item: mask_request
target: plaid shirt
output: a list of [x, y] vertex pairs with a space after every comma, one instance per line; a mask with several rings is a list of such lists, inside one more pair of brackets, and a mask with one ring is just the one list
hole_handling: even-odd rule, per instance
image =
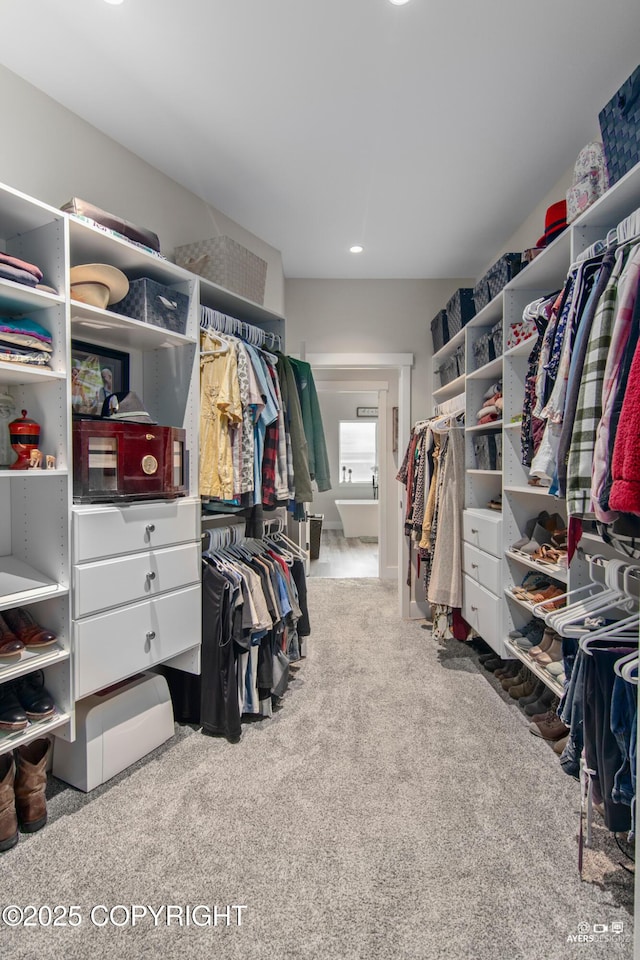
[[604, 293], [597, 307], [586, 352], [567, 466], [567, 510], [569, 515], [583, 515], [592, 512], [591, 492], [592, 464], [594, 456], [597, 429], [602, 413], [602, 390], [616, 309], [618, 283], [623, 268], [624, 250], [617, 251], [615, 264]]

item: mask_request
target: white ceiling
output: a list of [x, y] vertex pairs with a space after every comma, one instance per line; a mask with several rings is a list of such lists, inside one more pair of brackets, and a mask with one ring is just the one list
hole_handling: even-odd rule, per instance
[[[287, 277], [426, 277], [475, 276], [571, 165], [581, 147], [597, 133], [597, 113], [640, 61], [640, 2], [633, 0], [416, 0], [399, 7], [386, 0], [127, 0], [119, 7], [97, 0], [0, 0], [0, 60], [4, 65], [282, 251]], [[347, 247], [362, 242], [366, 252], [355, 257]]]

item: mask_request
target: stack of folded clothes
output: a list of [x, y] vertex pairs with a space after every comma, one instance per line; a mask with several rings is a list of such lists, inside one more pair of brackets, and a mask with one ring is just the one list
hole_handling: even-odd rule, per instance
[[502, 381], [498, 382], [490, 386], [483, 396], [482, 408], [477, 412], [476, 417], [478, 425], [482, 425], [494, 422], [502, 419], [503, 412]]
[[45, 366], [50, 366], [51, 355], [53, 350], [51, 333], [37, 321], [25, 317], [15, 318], [0, 316], [0, 360], [9, 361]]
[[37, 286], [43, 280], [43, 274], [39, 267], [35, 265], [12, 256], [0, 250], [0, 278], [10, 280], [33, 287]]

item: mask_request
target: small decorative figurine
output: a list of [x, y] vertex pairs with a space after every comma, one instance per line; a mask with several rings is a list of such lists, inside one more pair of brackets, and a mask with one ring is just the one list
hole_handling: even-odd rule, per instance
[[43, 454], [39, 449], [35, 448], [31, 450], [29, 464], [29, 469], [42, 469]]
[[56, 460], [55, 456], [51, 455], [46, 455], [46, 470], [55, 470]]

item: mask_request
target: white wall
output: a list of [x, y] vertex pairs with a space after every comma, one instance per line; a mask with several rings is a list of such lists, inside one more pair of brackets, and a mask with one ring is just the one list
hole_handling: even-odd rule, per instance
[[352, 483], [342, 484], [339, 468], [339, 424], [341, 420], [357, 420], [357, 406], [378, 406], [378, 392], [340, 392], [333, 388], [329, 391], [322, 390], [322, 381], [317, 380], [319, 401], [323, 422], [331, 473], [332, 490], [315, 494], [313, 504], [313, 512], [324, 514], [326, 528], [339, 529], [341, 525], [339, 513], [335, 505], [335, 499], [373, 499], [372, 483]]
[[2, 149], [0, 153], [0, 181], [53, 206], [59, 206], [76, 196], [157, 233], [165, 256], [172, 258], [175, 246], [219, 235], [230, 236], [268, 262], [264, 306], [281, 314], [284, 307], [284, 279], [280, 252], [243, 228], [40, 91], [0, 65], [0, 88], [3, 94], [2, 123]]

